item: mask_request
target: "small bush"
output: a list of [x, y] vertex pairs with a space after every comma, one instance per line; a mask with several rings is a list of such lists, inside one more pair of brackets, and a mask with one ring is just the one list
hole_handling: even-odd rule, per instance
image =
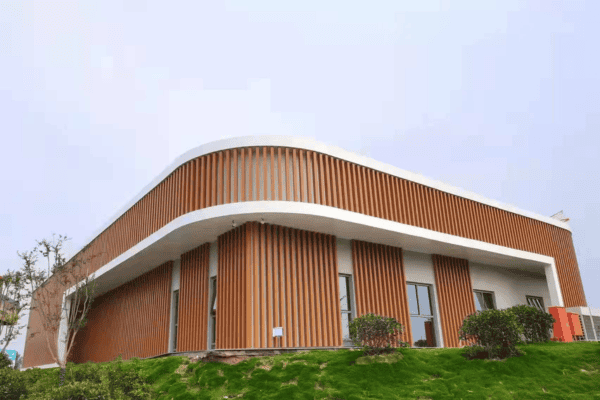
[[102, 383], [98, 383], [87, 381], [82, 381], [74, 382], [70, 381], [59, 387], [58, 384], [46, 387], [44, 391], [35, 393], [27, 397], [28, 399], [35, 400], [89, 400], [102, 400], [114, 398], [115, 397], [110, 397], [110, 393], [106, 385]]
[[[505, 358], [519, 354], [516, 345], [521, 343], [520, 336], [523, 330], [522, 326], [517, 320], [516, 316], [511, 312], [507, 310], [488, 310], [477, 312], [466, 317], [459, 332], [459, 338], [462, 340], [476, 340], [476, 346], [480, 346], [487, 355], [488, 358]], [[480, 350], [467, 349], [466, 355], [469, 357], [473, 352], [480, 352]]]
[[10, 368], [2, 368], [0, 371], [0, 399], [7, 400], [16, 400], [20, 399], [22, 395], [26, 397], [27, 391], [25, 378], [22, 372], [14, 370]]
[[550, 338], [550, 331], [555, 321], [554, 317], [550, 314], [533, 307], [524, 305], [519, 305], [506, 309], [511, 312], [516, 316], [517, 320], [523, 327], [523, 333], [526, 343], [532, 343], [547, 342]]
[[13, 367], [12, 366], [12, 362], [9, 357], [7, 353], [4, 352], [0, 352], [0, 369], [9, 368]]
[[123, 369], [121, 360], [119, 358], [116, 363], [111, 364], [111, 368], [107, 370], [108, 381], [108, 385], [111, 396], [110, 398], [116, 398], [137, 399], [141, 400], [150, 398], [150, 386], [145, 378], [141, 376], [136, 369]]
[[356, 318], [349, 325], [350, 337], [354, 345], [362, 347], [365, 355], [374, 355], [393, 351], [393, 344], [401, 345], [403, 343], [398, 339], [403, 330], [403, 326], [393, 318], [385, 317], [370, 313]]
[[108, 364], [98, 364], [91, 362], [79, 364], [68, 363], [64, 385], [59, 387], [59, 369], [52, 375], [34, 385], [28, 398], [36, 400], [101, 399], [145, 400], [151, 398], [151, 385], [140, 374], [136, 368], [125, 369], [120, 359]]

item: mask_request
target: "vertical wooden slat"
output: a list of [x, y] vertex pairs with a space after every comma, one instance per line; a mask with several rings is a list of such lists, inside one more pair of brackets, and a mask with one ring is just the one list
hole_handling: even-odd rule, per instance
[[276, 178], [275, 169], [275, 164], [274, 147], [270, 147], [270, 162], [269, 167], [271, 179], [271, 185], [270, 196], [269, 200], [273, 201], [276, 200], [275, 195], [275, 176]]
[[225, 158], [223, 171], [224, 183], [224, 199], [223, 204], [229, 204], [231, 201], [231, 189], [232, 181], [231, 176], [232, 172], [230, 154], [231, 150], [225, 150]]
[[241, 171], [241, 179], [240, 194], [241, 198], [240, 200], [241, 202], [245, 202], [247, 198], [246, 195], [246, 176], [247, 172], [246, 163], [246, 153], [243, 148], [242, 148], [240, 152], [241, 156], [241, 163], [240, 167]]
[[267, 147], [263, 147], [262, 157], [263, 177], [262, 187], [263, 191], [262, 193], [262, 197], [259, 196], [259, 199], [263, 200], [267, 200], [268, 180], [268, 178], [267, 173], [268, 175], [267, 166]]
[[278, 147], [277, 150], [278, 173], [278, 196], [277, 200], [281, 201], [284, 200], [283, 195], [283, 188], [282, 167], [282, 154], [281, 147]]
[[325, 173], [323, 163], [323, 156], [320, 152], [318, 155], [319, 184], [320, 182], [320, 194], [321, 204], [324, 205], [329, 205], [329, 198], [328, 200], [329, 193], [326, 193], [325, 184], [325, 178], [326, 180]]
[[314, 152], [310, 151], [306, 151], [306, 166], [307, 170], [308, 184], [307, 195], [309, 203], [316, 203], [316, 196], [314, 190], [314, 177], [313, 156]]
[[293, 160], [292, 164], [293, 172], [293, 178], [294, 186], [293, 184], [294, 197], [294, 201], [296, 202], [300, 201], [299, 184], [299, 175], [298, 150], [293, 148], [292, 152]]
[[233, 165], [232, 169], [233, 177], [233, 185], [232, 192], [233, 196], [231, 201], [235, 203], [239, 202], [239, 195], [238, 190], [239, 180], [238, 153], [238, 149], [233, 149], [232, 159]]
[[300, 172], [299, 177], [300, 175], [300, 186], [299, 201], [303, 202], [307, 202], [307, 192], [306, 187], [307, 185], [306, 166], [304, 161], [306, 152], [303, 150], [299, 150], [298, 155], [298, 160], [297, 158], [298, 165]]

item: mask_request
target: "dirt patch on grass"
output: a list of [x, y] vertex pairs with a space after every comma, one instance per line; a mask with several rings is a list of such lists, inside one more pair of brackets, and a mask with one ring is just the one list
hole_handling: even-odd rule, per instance
[[287, 382], [282, 382], [281, 384], [282, 386], [293, 385], [297, 385], [298, 383], [298, 377], [296, 377]]
[[376, 363], [385, 363], [389, 364], [397, 362], [403, 359], [403, 355], [400, 353], [394, 352], [396, 353], [377, 355], [360, 357], [354, 362], [358, 365], [364, 365]]

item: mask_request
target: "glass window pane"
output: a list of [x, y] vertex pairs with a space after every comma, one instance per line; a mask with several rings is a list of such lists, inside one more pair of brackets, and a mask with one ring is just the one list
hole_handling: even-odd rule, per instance
[[411, 316], [411, 322], [413, 341], [413, 346], [418, 347], [436, 347], [435, 333], [434, 329], [433, 318], [427, 318], [416, 316]]
[[213, 283], [212, 285], [213, 289], [212, 296], [212, 312], [215, 313], [217, 309], [217, 302], [216, 283], [216, 279], [213, 279]]
[[339, 279], [340, 300], [341, 306], [341, 310], [344, 311], [348, 311], [349, 309], [348, 292], [347, 281], [347, 277], [343, 276], [340, 276]]
[[174, 294], [174, 321], [176, 325], [178, 321], [178, 309], [179, 295], [179, 291], [175, 291]]
[[420, 315], [432, 315], [430, 301], [429, 290], [429, 286], [417, 286], [418, 294], [418, 301], [420, 310]]
[[493, 301], [492, 293], [483, 293], [484, 302], [485, 306], [485, 309], [492, 310], [490, 309], [495, 309]]
[[417, 292], [416, 285], [407, 285], [408, 294], [409, 300], [409, 306], [410, 314], [414, 314], [418, 315], [419, 313], [417, 298]]
[[349, 339], [350, 335], [349, 334], [349, 330], [350, 314], [348, 313], [342, 313], [342, 326], [343, 336], [344, 340], [345, 340]]
[[483, 309], [482, 307], [483, 301], [481, 298], [481, 293], [477, 292], [474, 292], [474, 297], [476, 309], [478, 311], [482, 311]]

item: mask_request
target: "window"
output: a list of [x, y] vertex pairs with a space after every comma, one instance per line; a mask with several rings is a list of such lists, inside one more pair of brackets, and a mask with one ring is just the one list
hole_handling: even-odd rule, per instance
[[542, 297], [528, 296], [526, 296], [528, 306], [536, 307], [539, 310], [545, 312], [545, 309]]
[[212, 293], [211, 298], [210, 323], [210, 348], [215, 350], [216, 338], [216, 323], [217, 301], [217, 293], [216, 278], [211, 278], [211, 289]]
[[494, 299], [493, 292], [488, 292], [475, 290], [474, 292], [475, 304], [477, 311], [483, 311], [492, 309], [496, 309]]
[[418, 284], [407, 284], [407, 288], [409, 300], [409, 309], [411, 317], [411, 323], [413, 342], [413, 346], [418, 347], [437, 347], [435, 336], [433, 309], [431, 299], [430, 285]]
[[179, 294], [179, 290], [177, 290], [173, 292], [173, 319], [174, 323], [173, 324], [173, 340], [172, 344], [173, 352], [177, 352], [177, 345], [178, 323], [178, 310]]
[[349, 326], [352, 319], [351, 282], [351, 276], [345, 275], [339, 275], [339, 282], [340, 300], [341, 308], [342, 326], [343, 340], [347, 342], [350, 341]]

